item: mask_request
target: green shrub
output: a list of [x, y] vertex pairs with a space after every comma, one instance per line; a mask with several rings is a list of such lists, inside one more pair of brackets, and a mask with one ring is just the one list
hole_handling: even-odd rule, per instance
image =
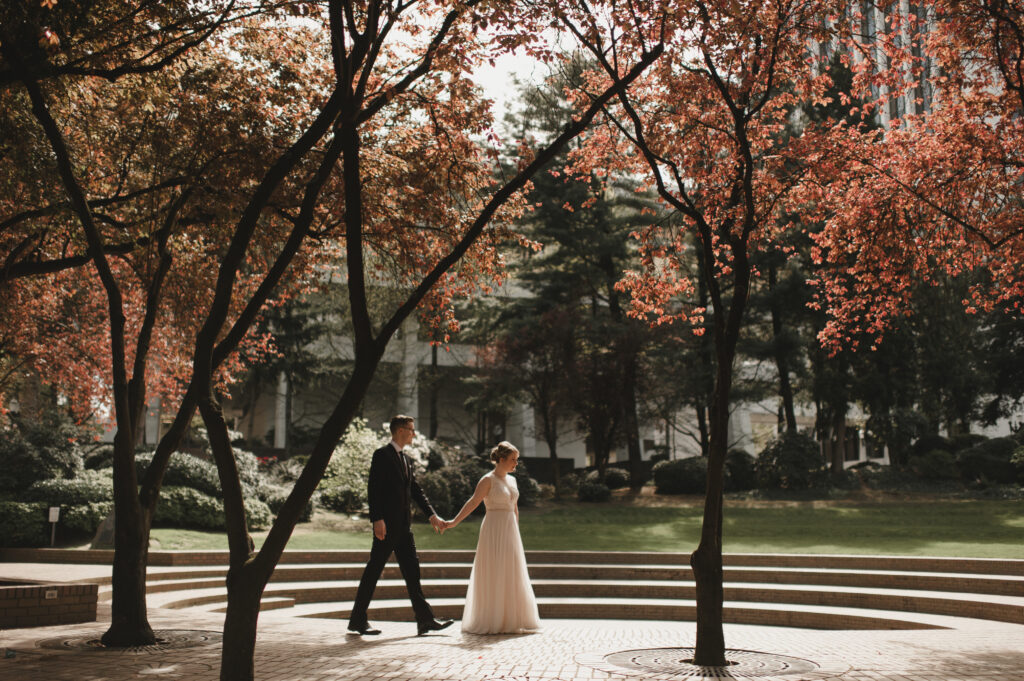
[[690, 458], [659, 462], [653, 467], [652, 472], [657, 494], [703, 494], [706, 486], [707, 468], [707, 461], [705, 457], [690, 457]]
[[440, 469], [423, 473], [416, 476], [417, 481], [437, 514], [443, 518], [450, 519], [454, 516], [469, 497], [458, 499], [452, 496], [447, 469]]
[[85, 468], [91, 470], [99, 470], [113, 467], [114, 449], [113, 444], [105, 444], [92, 448], [83, 455], [83, 460]]
[[43, 546], [49, 543], [50, 531], [47, 504], [38, 502], [32, 503], [9, 501], [0, 501], [0, 518], [4, 518], [0, 525], [0, 546], [9, 547], [34, 547]]
[[342, 488], [360, 496], [357, 509], [366, 504], [366, 492], [369, 470], [373, 452], [385, 443], [381, 434], [369, 429], [364, 419], [355, 419], [348, 428], [333, 453], [323, 479], [320, 483], [320, 489], [325, 492], [331, 488]]
[[37, 481], [60, 478], [73, 478], [84, 469], [81, 452], [77, 443], [80, 433], [78, 429], [66, 422], [49, 419], [43, 423], [21, 423], [19, 427], [8, 428], [0, 433], [0, 489], [22, 491]]
[[610, 500], [611, 496], [611, 490], [605, 485], [601, 483], [585, 481], [579, 485], [578, 492], [578, 499], [582, 502], [605, 502]]
[[784, 432], [770, 442], [756, 459], [755, 468], [759, 487], [771, 489], [802, 490], [817, 486], [823, 479], [823, 471], [822, 460], [818, 443], [807, 435], [800, 433]]
[[541, 491], [539, 483], [530, 476], [525, 464], [520, 461], [514, 474], [519, 492], [518, 505], [521, 507], [526, 507], [533, 506], [540, 497]]
[[1024, 484], [1024, 446], [1019, 446], [1014, 451], [1011, 457], [1011, 463], [1015, 466], [1017, 477], [1017, 481], [1022, 484]]
[[955, 434], [948, 439], [950, 451], [957, 452], [970, 448], [989, 440], [986, 436], [980, 434], [968, 433]]
[[[457, 513], [465, 502], [474, 494], [477, 485], [483, 476], [493, 469], [491, 465], [480, 457], [468, 456], [438, 470], [446, 475], [453, 513]], [[518, 481], [519, 475], [518, 469], [516, 475]], [[428, 498], [433, 499], [428, 493]]]
[[[275, 485], [265, 485], [266, 497], [264, 500], [273, 515], [277, 515], [291, 492], [291, 486]], [[312, 498], [308, 501], [299, 517], [299, 522], [308, 522], [312, 517], [316, 504], [315, 499], [316, 495]]]
[[105, 501], [83, 504], [62, 508], [60, 515], [60, 525], [72, 535], [92, 537], [100, 525], [113, 509], [113, 501]]
[[[605, 470], [605, 476], [603, 482], [610, 490], [621, 489], [629, 485], [629, 476], [627, 472], [618, 467], [608, 466]], [[586, 478], [588, 482], [602, 482], [599, 478], [599, 472], [595, 470], [589, 473]]]
[[113, 500], [113, 478], [111, 468], [100, 471], [88, 470], [81, 471], [80, 476], [74, 479], [57, 479], [43, 480], [32, 484], [23, 494], [23, 500], [45, 502], [51, 506], [71, 506], [101, 502], [109, 502]]
[[565, 498], [576, 496], [580, 485], [584, 478], [578, 473], [574, 472], [572, 473], [560, 476], [559, 482], [561, 495]]
[[264, 501], [270, 492], [260, 468], [259, 459], [253, 453], [239, 449], [233, 449], [237, 469], [240, 481], [247, 496], [255, 496]]
[[257, 530], [269, 528], [273, 522], [274, 516], [269, 507], [264, 501], [254, 496], [244, 498], [244, 504], [247, 516], [247, 525], [249, 530]]
[[350, 513], [361, 512], [366, 507], [366, 497], [365, 493], [358, 490], [352, 490], [341, 485], [324, 489], [320, 493], [320, 503], [323, 507], [333, 511]]
[[190, 487], [172, 486], [163, 486], [155, 510], [153, 521], [156, 524], [182, 528], [207, 529], [212, 530], [223, 529], [225, 525], [223, 506], [220, 500]]
[[756, 459], [744, 450], [736, 449], [731, 449], [726, 453], [725, 466], [726, 477], [725, 479], [726, 489], [730, 491], [746, 491], [755, 489], [757, 485], [756, 466]]
[[955, 451], [955, 448], [948, 438], [935, 434], [929, 434], [921, 437], [910, 446], [908, 454], [908, 459], [917, 456], [921, 456], [935, 450], [941, 450], [949, 452]]
[[963, 479], [967, 481], [979, 481], [998, 484], [1007, 484], [1015, 482], [1017, 478], [1017, 466], [1011, 461], [1018, 444], [1012, 437], [1001, 437], [983, 441], [959, 453], [956, 458], [956, 464]]
[[[222, 501], [192, 488], [171, 486], [162, 488], [154, 516], [154, 523], [174, 527], [213, 530], [224, 530], [226, 525]], [[244, 500], [247, 513], [248, 529], [253, 530], [268, 527], [272, 519], [272, 515], [267, 504], [253, 496]]]
[[950, 452], [942, 450], [934, 450], [925, 454], [912, 457], [908, 463], [908, 469], [917, 477], [924, 480], [956, 480], [960, 478], [960, 473], [957, 467], [955, 457]]
[[[188, 453], [177, 451], [171, 454], [163, 479], [162, 486], [167, 487], [183, 487], [195, 490], [209, 496], [220, 497], [221, 489], [218, 473], [215, 464]], [[153, 460], [153, 452], [144, 452], [136, 455], [136, 473], [140, 481]]]

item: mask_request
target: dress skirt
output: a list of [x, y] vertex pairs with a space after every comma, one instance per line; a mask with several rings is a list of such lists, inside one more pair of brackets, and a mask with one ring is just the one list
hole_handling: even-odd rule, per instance
[[[462, 632], [478, 634], [525, 633], [539, 629], [540, 624], [537, 605], [529, 577], [526, 561], [515, 512], [511, 509], [488, 508], [481, 526], [462, 619]], [[495, 477], [495, 483], [502, 483]]]

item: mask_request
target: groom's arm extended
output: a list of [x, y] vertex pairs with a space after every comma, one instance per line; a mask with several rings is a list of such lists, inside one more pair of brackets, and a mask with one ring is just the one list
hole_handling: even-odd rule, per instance
[[412, 497], [423, 511], [430, 523], [436, 530], [440, 531], [439, 523], [441, 522], [431, 504], [429, 500], [416, 480], [415, 473], [411, 471], [411, 489]]

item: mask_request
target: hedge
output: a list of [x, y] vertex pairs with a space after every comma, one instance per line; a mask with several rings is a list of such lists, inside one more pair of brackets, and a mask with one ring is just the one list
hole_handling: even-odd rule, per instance
[[79, 477], [72, 479], [52, 479], [39, 481], [33, 484], [23, 493], [24, 501], [34, 501], [45, 502], [52, 506], [68, 506], [113, 501], [113, 480], [111, 468], [102, 471], [88, 470], [82, 471]]
[[800, 490], [811, 488], [822, 482], [825, 477], [820, 448], [817, 442], [805, 434], [800, 433], [784, 432], [768, 444], [758, 457], [755, 464], [759, 488]]
[[707, 472], [707, 458], [698, 456], [689, 458], [658, 462], [652, 469], [653, 477], [657, 494], [701, 494], [705, 492]]
[[0, 526], [0, 546], [13, 547], [34, 547], [46, 545], [49, 541], [50, 531], [48, 519], [48, 504], [37, 502], [29, 503], [10, 501], [0, 501], [0, 517], [4, 518]]
[[[226, 530], [226, 523], [222, 501], [190, 487], [170, 486], [162, 489], [154, 514], [154, 524], [185, 528], [212, 530]], [[244, 500], [247, 513], [248, 530], [261, 529], [269, 527], [273, 516], [266, 503], [254, 497], [249, 497]]]
[[601, 483], [586, 481], [579, 485], [578, 492], [578, 499], [583, 502], [604, 502], [610, 500], [611, 496], [611, 490], [605, 485]]

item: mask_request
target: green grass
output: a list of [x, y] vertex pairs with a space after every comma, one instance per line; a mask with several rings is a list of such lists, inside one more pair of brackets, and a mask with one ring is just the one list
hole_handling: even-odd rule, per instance
[[[726, 508], [723, 542], [726, 553], [755, 552], [920, 555], [1024, 559], [1024, 502], [986, 500], [864, 504], [780, 503]], [[640, 507], [615, 502], [604, 504], [551, 504], [541, 509], [525, 510], [521, 515], [521, 533], [527, 550], [668, 551], [693, 551], [699, 538], [702, 507]], [[343, 529], [316, 521], [298, 527], [289, 544], [289, 549], [367, 549], [371, 542], [368, 521], [347, 523]], [[416, 538], [419, 549], [474, 549], [480, 521], [474, 518], [439, 537], [425, 523], [415, 525]], [[226, 549], [224, 534], [166, 529], [153, 530], [154, 549]], [[259, 532], [254, 536], [258, 546], [265, 534]]]

